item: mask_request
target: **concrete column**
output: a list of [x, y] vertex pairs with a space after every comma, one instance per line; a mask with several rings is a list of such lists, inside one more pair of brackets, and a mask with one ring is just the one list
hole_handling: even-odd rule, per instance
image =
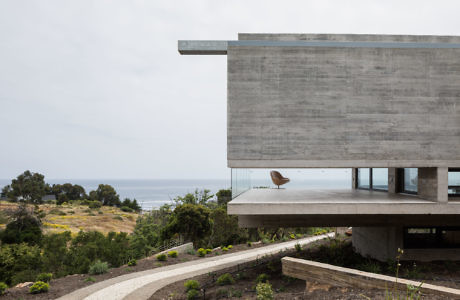
[[418, 196], [423, 199], [435, 201], [440, 202], [448, 202], [448, 168], [440, 168], [432, 167], [430, 168], [418, 168]]
[[398, 192], [398, 181], [399, 181], [397, 169], [395, 168], [388, 168], [388, 193], [392, 193], [393, 194]]
[[397, 248], [403, 249], [403, 231], [402, 227], [353, 227], [352, 234], [352, 243], [357, 252], [364, 256], [369, 256], [380, 261], [386, 261], [389, 259], [395, 259], [398, 254]]
[[352, 168], [352, 189], [357, 189], [357, 168]]

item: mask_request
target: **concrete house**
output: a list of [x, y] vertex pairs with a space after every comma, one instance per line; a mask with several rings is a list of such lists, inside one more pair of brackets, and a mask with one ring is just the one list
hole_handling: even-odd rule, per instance
[[[404, 259], [460, 259], [460, 128], [460, 36], [355, 35], [351, 34], [239, 34], [238, 40], [224, 41], [179, 41], [178, 45], [180, 54], [205, 55], [227, 55], [228, 114], [227, 145], [228, 166], [232, 169], [232, 186], [234, 199], [228, 204], [228, 213], [238, 215], [240, 226], [246, 227], [295, 226], [353, 226], [352, 243], [359, 253], [383, 260], [395, 257], [398, 248], [405, 249]], [[249, 189], [246, 170], [252, 168], [352, 168], [352, 186], [345, 190]]]

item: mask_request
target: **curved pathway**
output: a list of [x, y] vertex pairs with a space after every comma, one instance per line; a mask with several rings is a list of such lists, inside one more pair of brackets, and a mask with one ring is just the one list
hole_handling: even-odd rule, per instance
[[280, 251], [294, 248], [297, 243], [304, 245], [329, 237], [334, 237], [334, 232], [329, 234], [305, 238], [266, 246], [225, 255], [215, 256], [193, 261], [157, 268], [150, 270], [128, 274], [109, 279], [75, 291], [57, 299], [59, 300], [75, 300], [79, 299], [92, 300], [118, 300], [137, 299], [135, 300], [149, 299], [153, 293], [165, 286], [178, 281], [231, 267], [243, 263], [254, 261], [266, 255], [276, 254]]

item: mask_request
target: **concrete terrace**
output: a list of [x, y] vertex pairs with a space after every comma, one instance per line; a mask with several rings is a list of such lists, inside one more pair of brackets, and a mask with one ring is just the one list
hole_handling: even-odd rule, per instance
[[393, 222], [410, 220], [415, 225], [420, 222], [441, 221], [447, 225], [455, 220], [455, 215], [460, 213], [460, 202], [447, 202], [443, 203], [420, 199], [416, 195], [396, 194], [377, 191], [350, 189], [341, 190], [283, 189], [252, 189], [237, 197], [228, 204], [228, 213], [239, 215], [240, 226], [277, 226], [283, 222], [287, 222], [292, 226], [311, 226], [318, 224], [333, 226], [356, 226], [374, 222], [378, 224], [385, 224]]

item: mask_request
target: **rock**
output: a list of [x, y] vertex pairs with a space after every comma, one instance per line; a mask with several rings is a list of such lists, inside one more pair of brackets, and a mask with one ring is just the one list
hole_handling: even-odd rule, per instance
[[32, 283], [34, 282], [23, 282], [25, 283], [20, 283], [15, 286], [15, 288], [21, 288], [28, 287], [34, 284]]

